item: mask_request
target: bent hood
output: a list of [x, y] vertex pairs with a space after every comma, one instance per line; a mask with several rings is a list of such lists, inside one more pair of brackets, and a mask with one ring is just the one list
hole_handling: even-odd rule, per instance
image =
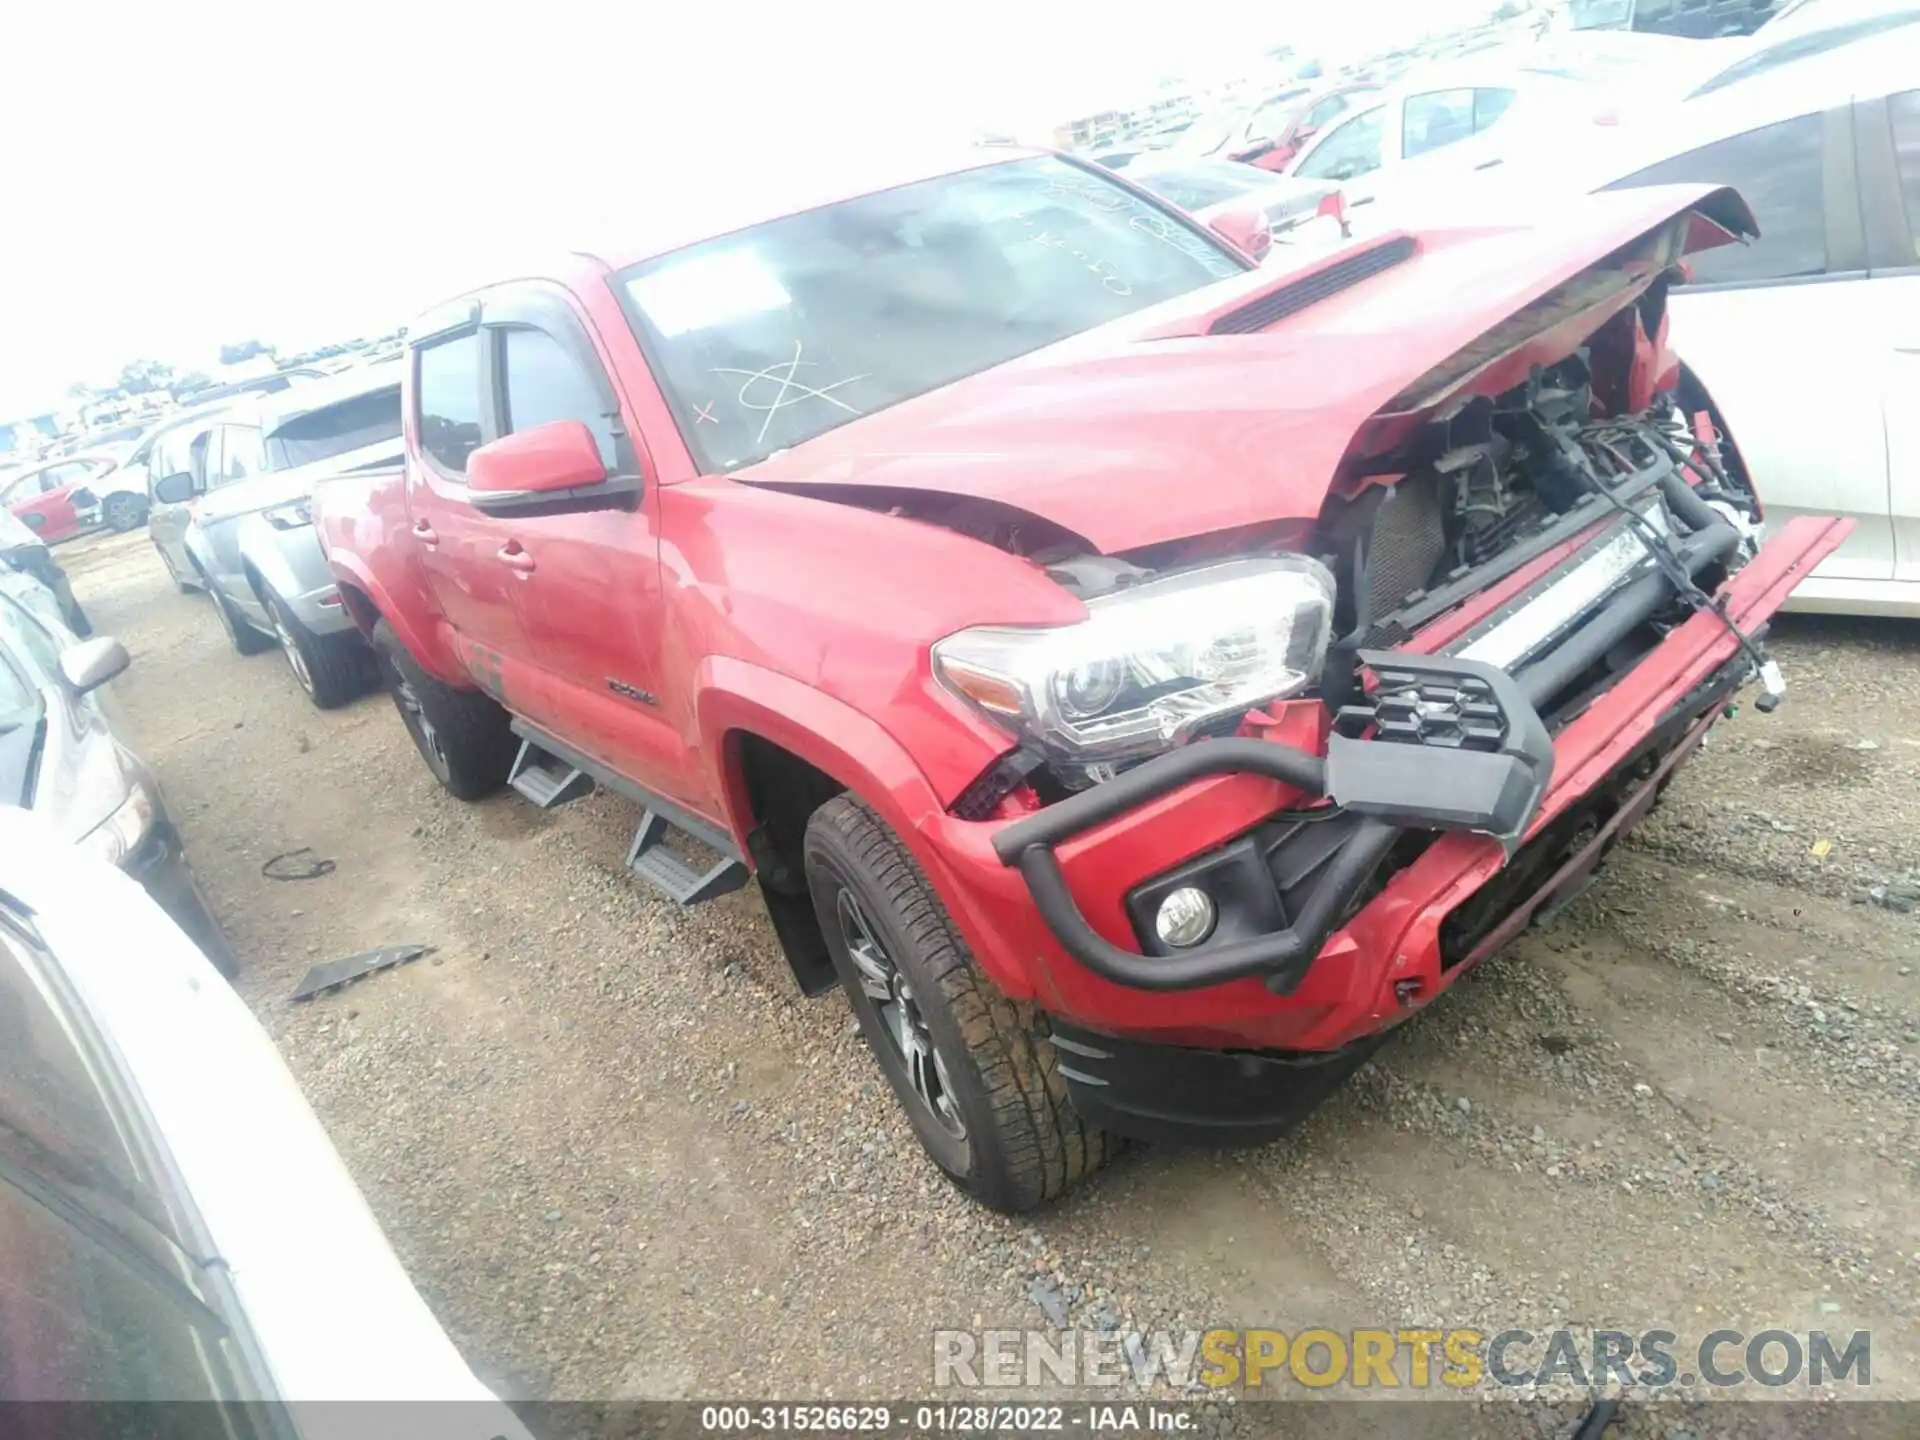
[[[1468, 390], [1517, 384], [1501, 361], [1560, 359], [1639, 294], [1681, 254], [1758, 232], [1743, 201], [1724, 187], [1670, 186], [1577, 198], [1537, 225], [1400, 233], [1335, 252], [1308, 265], [1224, 282], [846, 424], [734, 474], [737, 480], [835, 499], [903, 491], [970, 497], [1039, 515], [1107, 553], [1268, 521], [1315, 518], [1370, 421], [1386, 412], [1431, 412]], [[1245, 334], [1269, 313], [1286, 316]]]

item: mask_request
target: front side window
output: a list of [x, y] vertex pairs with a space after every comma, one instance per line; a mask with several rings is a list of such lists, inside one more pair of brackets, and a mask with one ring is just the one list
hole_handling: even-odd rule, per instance
[[619, 277], [661, 382], [675, 404], [688, 445], [707, 471], [733, 470], [843, 424], [1153, 305], [1245, 272], [1248, 265], [1208, 234], [1108, 178], [1054, 157], [1035, 157], [980, 167], [791, 216], [644, 262]]
[[0, 645], [10, 649], [48, 681], [56, 681], [60, 675], [59, 659], [63, 646], [40, 622], [10, 597], [0, 596]]
[[1354, 179], [1380, 169], [1383, 156], [1384, 108], [1376, 108], [1347, 121], [1326, 134], [1325, 138], [1298, 166], [1295, 173], [1303, 178], [1345, 181]]
[[416, 355], [419, 443], [428, 456], [443, 469], [456, 474], [464, 473], [468, 457], [482, 442], [480, 402], [480, 335], [475, 331], [422, 347]]
[[276, 426], [262, 438], [268, 470], [277, 471], [315, 463], [379, 443], [398, 440], [402, 431], [400, 387], [395, 386], [345, 399], [298, 414]]
[[1768, 280], [1821, 274], [1827, 265], [1823, 198], [1823, 117], [1812, 114], [1740, 134], [1661, 162], [1605, 187], [1610, 190], [1679, 183], [1733, 185], [1753, 209], [1761, 235], [1750, 245], [1726, 245], [1689, 258], [1696, 284]]
[[586, 424], [594, 434], [609, 473], [616, 468], [613, 422], [602, 390], [558, 340], [541, 329], [514, 327], [501, 331], [506, 400], [505, 431], [510, 433], [561, 420], [578, 420]]
[[1920, 263], [1920, 89], [1890, 96], [1887, 102], [1892, 126], [1897, 168], [1914, 260]]
[[222, 441], [223, 475], [230, 481], [238, 481], [261, 473], [264, 468], [260, 430], [252, 426], [225, 426]]
[[1405, 101], [1402, 125], [1402, 156], [1412, 158], [1469, 138], [1475, 133], [1474, 91], [1466, 88], [1411, 96]]

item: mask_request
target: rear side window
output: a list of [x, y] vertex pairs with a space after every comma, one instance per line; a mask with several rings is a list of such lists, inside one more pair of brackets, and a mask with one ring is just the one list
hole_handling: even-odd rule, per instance
[[1827, 268], [1823, 195], [1823, 116], [1812, 114], [1747, 132], [1667, 160], [1605, 187], [1611, 190], [1674, 183], [1724, 184], [1734, 186], [1753, 208], [1761, 234], [1751, 246], [1729, 245], [1697, 254], [1691, 260], [1696, 283], [1748, 282], [1817, 275]]
[[479, 373], [480, 336], [476, 331], [424, 347], [417, 352], [417, 397], [420, 446], [442, 469], [463, 474], [468, 457], [482, 442]]
[[552, 335], [534, 328], [514, 327], [501, 331], [507, 412], [503, 424], [508, 434], [560, 420], [580, 420], [594, 433], [603, 460], [610, 472], [616, 468], [613, 426], [602, 391], [574, 357]]
[[1894, 139], [1896, 163], [1914, 259], [1920, 262], [1920, 90], [1889, 96], [1888, 104]]
[[297, 415], [266, 434], [264, 442], [268, 467], [276, 471], [314, 463], [372, 445], [399, 439], [402, 430], [400, 388], [396, 386], [351, 398]]

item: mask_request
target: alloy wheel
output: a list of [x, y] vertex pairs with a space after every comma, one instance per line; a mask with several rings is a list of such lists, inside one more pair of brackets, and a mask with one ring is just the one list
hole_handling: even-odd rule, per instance
[[842, 885], [837, 894], [836, 911], [844, 943], [865, 995], [872, 1001], [887, 1040], [902, 1065], [914, 1093], [938, 1124], [955, 1138], [964, 1140], [967, 1133], [947, 1070], [916, 1001], [909, 980], [893, 962], [853, 892]]
[[299, 684], [309, 695], [313, 693], [313, 682], [306, 660], [278, 601], [269, 600], [265, 607], [283, 653]]

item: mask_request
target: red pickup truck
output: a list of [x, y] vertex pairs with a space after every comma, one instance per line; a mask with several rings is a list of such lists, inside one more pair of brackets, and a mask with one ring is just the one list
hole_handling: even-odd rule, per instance
[[801, 989], [841, 986], [931, 1157], [983, 1203], [1014, 1211], [1054, 1197], [1103, 1161], [1111, 1134], [1241, 1143], [1275, 1136], [1474, 963], [1579, 887], [1756, 673], [1781, 690], [1762, 632], [1792, 585], [1840, 541], [1843, 522], [1797, 518], [1767, 539], [1753, 483], [1703, 386], [1668, 349], [1665, 297], [1685, 254], [1753, 231], [1737, 194], [1693, 187], [1614, 193], [1561, 205], [1533, 227], [1388, 234], [1276, 274], [1121, 177], [1048, 153], [973, 151], [949, 170], [899, 175], [666, 234], [478, 291], [432, 311], [408, 334], [404, 475], [329, 481], [315, 510], [342, 596], [378, 651], [405, 727], [447, 790], [471, 800], [507, 784], [545, 807], [605, 786], [640, 807], [631, 869], [684, 904], [756, 882]]

